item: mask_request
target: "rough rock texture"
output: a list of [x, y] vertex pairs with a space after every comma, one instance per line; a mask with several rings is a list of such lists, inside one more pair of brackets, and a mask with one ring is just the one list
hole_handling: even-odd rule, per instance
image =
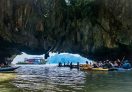
[[63, 51], [75, 53], [79, 53], [86, 56], [91, 56], [101, 57], [103, 56], [108, 58], [111, 57], [116, 57], [121, 56], [121, 57], [125, 55], [130, 57], [132, 50], [131, 51], [132, 43], [132, 5], [131, 7], [132, 1], [130, 0], [65, 0], [10, 0], [0, 0], [0, 56], [1, 62], [5, 60], [5, 58], [17, 53], [24, 51], [33, 54], [47, 53], [49, 51], [56, 51], [63, 52]]

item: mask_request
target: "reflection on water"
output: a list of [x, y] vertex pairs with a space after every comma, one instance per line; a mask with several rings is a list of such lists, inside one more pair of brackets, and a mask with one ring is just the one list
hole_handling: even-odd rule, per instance
[[9, 72], [7, 73], [3, 72], [5, 73], [0, 73], [0, 92], [20, 92], [19, 88], [17, 88], [13, 85], [12, 85], [11, 81], [14, 79], [16, 74], [14, 73]]
[[[69, 68], [59, 68], [55, 66], [31, 66], [27, 65], [29, 66], [23, 66], [17, 70], [17, 78], [10, 83], [17, 88], [21, 89], [22, 92], [132, 92], [132, 71], [122, 72], [85, 72], [74, 69], [70, 70]], [[14, 92], [12, 91], [4, 91], [7, 92]], [[20, 90], [18, 91], [14, 91], [16, 92], [20, 92]]]
[[22, 66], [21, 68], [16, 71], [21, 71], [17, 73], [19, 74], [18, 75], [16, 79], [13, 83], [15, 85], [20, 88], [25, 88], [26, 90], [41, 91], [42, 91], [46, 90], [50, 92], [53, 91], [60, 91], [64, 92], [65, 91], [69, 91], [69, 92], [72, 90], [70, 89], [77, 90], [83, 89], [83, 86], [82, 86], [85, 82], [84, 72], [79, 71], [75, 69], [71, 70], [68, 68], [59, 68], [55, 66], [32, 66], [28, 67], [26, 66]]

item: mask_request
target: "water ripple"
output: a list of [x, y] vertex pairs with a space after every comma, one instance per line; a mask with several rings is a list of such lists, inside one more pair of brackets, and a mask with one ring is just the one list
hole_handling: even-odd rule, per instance
[[[77, 69], [73, 69], [71, 70], [68, 68], [61, 68], [54, 66], [20, 66], [22, 67], [17, 70], [17, 73], [18, 71], [17, 77], [13, 82], [14, 85], [20, 88], [22, 88], [26, 90], [35, 91], [35, 90], [40, 91], [45, 90], [49, 90], [49, 92], [54, 91], [64, 91], [64, 88], [62, 87], [69, 88], [80, 90], [84, 87], [81, 85], [85, 83], [85, 79], [84, 75], [85, 76], [84, 72], [78, 71]], [[71, 90], [65, 89], [65, 91], [69, 91]]]

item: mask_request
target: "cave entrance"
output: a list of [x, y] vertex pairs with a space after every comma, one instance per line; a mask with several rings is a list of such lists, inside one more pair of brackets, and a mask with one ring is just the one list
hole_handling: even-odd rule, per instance
[[45, 63], [45, 54], [39, 55], [31, 55], [24, 52], [23, 52], [19, 55], [18, 55], [13, 59], [12, 64], [40, 64]]

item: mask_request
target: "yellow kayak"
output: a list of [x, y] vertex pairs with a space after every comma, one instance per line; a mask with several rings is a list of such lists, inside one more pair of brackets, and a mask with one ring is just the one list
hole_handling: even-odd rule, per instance
[[84, 64], [80, 65], [80, 70], [91, 70], [93, 68], [88, 64]]
[[101, 68], [92, 68], [92, 66], [88, 64], [81, 64], [80, 66], [80, 70], [86, 70], [99, 71], [108, 71], [110, 69], [106, 69], [99, 67]]
[[108, 71], [110, 69], [98, 68], [92, 68], [93, 71]]

